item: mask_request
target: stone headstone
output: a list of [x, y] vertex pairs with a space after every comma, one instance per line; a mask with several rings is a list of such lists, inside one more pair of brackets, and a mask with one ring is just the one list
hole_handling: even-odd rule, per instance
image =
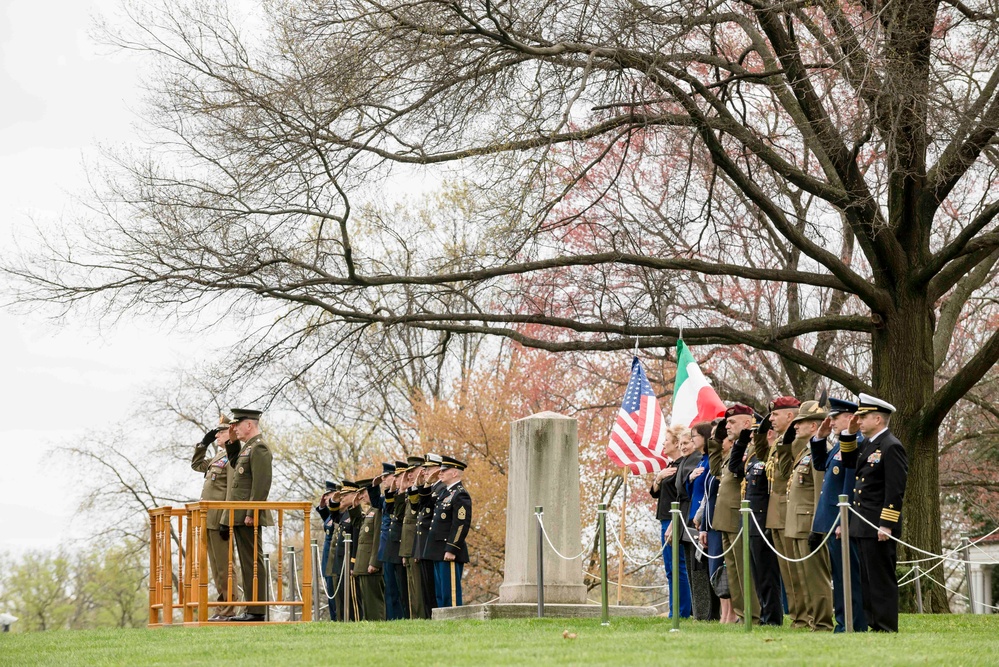
[[[499, 603], [504, 604], [537, 602], [537, 525], [535, 507], [540, 506], [544, 508], [543, 520], [552, 544], [565, 556], [575, 556], [581, 550], [579, 455], [576, 420], [553, 412], [543, 412], [512, 423], [509, 457], [504, 581], [500, 588]], [[582, 604], [586, 602], [586, 590], [583, 580], [581, 559], [565, 560], [557, 556], [546, 543], [544, 554], [544, 592], [546, 604]]]

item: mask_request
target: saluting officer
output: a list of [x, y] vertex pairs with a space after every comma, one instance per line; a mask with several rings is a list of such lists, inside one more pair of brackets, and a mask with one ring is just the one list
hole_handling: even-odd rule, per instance
[[801, 402], [793, 396], [781, 396], [771, 401], [769, 419], [776, 434], [771, 447], [761, 459], [765, 461], [771, 492], [768, 508], [766, 528], [770, 529], [775, 549], [784, 557], [779, 559], [782, 580], [787, 598], [788, 610], [794, 628], [810, 628], [805, 608], [804, 581], [800, 565], [784, 559], [793, 558], [794, 548], [785, 531], [787, 518], [787, 488], [794, 460], [801, 451], [809, 446], [807, 442], [796, 439], [794, 429], [789, 426], [798, 412]]
[[405, 570], [406, 584], [408, 595], [408, 617], [414, 619], [425, 617], [419, 565], [414, 555], [419, 507], [419, 489], [416, 483], [417, 476], [423, 465], [424, 457], [409, 456], [401, 492], [405, 500], [399, 553]]
[[[822, 489], [812, 526], [813, 534], [822, 537], [829, 533], [840, 512], [838, 505], [840, 495], [846, 494], [850, 503], [853, 499], [856, 470], [843, 465], [838, 436], [848, 425], [858, 406], [853, 402], [830, 397], [829, 417], [824, 421], [811, 441], [812, 463], [816, 470], [824, 471]], [[843, 568], [841, 540], [839, 536], [830, 536], [827, 542], [830, 558], [833, 586], [833, 607], [837, 633], [845, 631]], [[854, 632], [867, 632], [867, 623], [863, 608], [859, 555], [856, 542], [850, 541], [850, 561], [853, 619]]]
[[[816, 507], [822, 489], [823, 473], [812, 465], [812, 447], [804, 447], [796, 455], [788, 487], [787, 516], [785, 526], [786, 535], [792, 542], [794, 559], [805, 559], [799, 563], [804, 582], [804, 596], [806, 613], [811, 631], [833, 631], [832, 617], [833, 611], [830, 567], [827, 549], [822, 549], [812, 553], [822, 539], [812, 541], [812, 526]], [[828, 414], [817, 401], [806, 401], [800, 406], [798, 414], [791, 423], [796, 432], [796, 441], [803, 440], [809, 443]]]
[[[851, 515], [850, 536], [858, 545], [865, 612], [871, 631], [898, 632], [898, 587], [895, 570], [897, 561], [896, 542], [901, 536], [901, 512], [908, 471], [907, 457], [903, 445], [889, 430], [890, 419], [896, 408], [882, 399], [860, 393], [859, 406], [848, 427], [839, 437], [844, 466], [856, 468], [854, 508], [866, 521]], [[865, 437], [860, 449], [857, 444], [857, 431]]]
[[[360, 510], [354, 506], [359, 489], [356, 481], [344, 480], [339, 491], [332, 495], [329, 502], [331, 511], [337, 518], [336, 534], [334, 556], [331, 572], [337, 619], [342, 622], [357, 620], [355, 595], [350, 574], [352, 561], [352, 554], [356, 553], [356, 532], [353, 528], [360, 523]], [[346, 591], [350, 586], [351, 602], [349, 609], [346, 605]], [[349, 536], [352, 540], [350, 552], [346, 551], [346, 540]], [[345, 574], [344, 566], [345, 560], [348, 564]]]
[[[329, 504], [330, 497], [340, 488], [334, 481], [326, 480], [325, 485], [325, 492], [322, 496], [318, 505], [315, 509], [321, 519], [325, 537], [321, 554], [321, 565], [326, 591], [332, 596], [334, 589], [332, 573], [332, 562], [335, 551], [335, 545], [337, 522], [337, 518], [331, 510]], [[336, 607], [332, 597], [328, 597], [328, 609], [331, 620], [336, 620]]]
[[[228, 474], [228, 457], [225, 446], [229, 436], [229, 419], [223, 415], [218, 428], [208, 431], [200, 443], [196, 445], [192, 461], [192, 469], [205, 475], [201, 499], [207, 501], [224, 501], [228, 499], [232, 485], [232, 476]], [[229, 526], [222, 522], [223, 510], [214, 509], [208, 511], [206, 528], [209, 564], [212, 578], [217, 590], [217, 602], [227, 602], [229, 553]], [[216, 607], [216, 613], [207, 620], [213, 621], [227, 621], [237, 614], [233, 606]], [[209, 461], [206, 456], [208, 448], [213, 442], [216, 448], [214, 455]], [[234, 577], [234, 597], [238, 597], [238, 577]]]
[[[233, 415], [229, 441], [226, 448], [233, 477], [231, 500], [256, 502], [267, 501], [272, 479], [272, 455], [262, 437], [259, 427], [259, 420], [263, 411], [246, 409], [232, 409]], [[254, 521], [254, 510], [235, 510], [233, 534], [239, 555], [244, 601], [265, 601], [269, 598], [263, 556], [263, 528], [274, 523], [267, 510], [257, 511], [257, 522]], [[265, 606], [248, 605], [242, 614], [234, 617], [234, 621], [258, 622], [265, 620]], [[254, 579], [256, 579], [256, 588], [254, 593]]]
[[[750, 535], [751, 571], [760, 606], [760, 625], [782, 626], [783, 622], [783, 606], [781, 596], [781, 580], [778, 558], [767, 543], [767, 539], [772, 539], [767, 528], [767, 514], [770, 498], [770, 490], [764, 461], [757, 454], [769, 451], [770, 438], [776, 437], [767, 419], [754, 422], [751, 428], [743, 431], [733, 446], [730, 458], [730, 467], [736, 476], [744, 479], [745, 497], [756, 520], [749, 523]], [[748, 456], [744, 459], [749, 442], [754, 439], [754, 446]]]
[[382, 462], [382, 473], [375, 481], [379, 489], [378, 506], [380, 513], [380, 529], [379, 542], [376, 556], [383, 581], [385, 608], [385, 620], [397, 620], [403, 618], [402, 602], [395, 574], [394, 566], [388, 559], [394, 550], [397, 559], [398, 536], [393, 547], [392, 537], [396, 498], [394, 489], [396, 477], [394, 462]]
[[461, 482], [466, 463], [448, 456], [442, 456], [440, 482], [443, 488], [435, 504], [424, 557], [434, 562], [434, 577], [436, 589], [436, 607], [462, 606], [462, 593], [461, 580], [464, 564], [470, 560], [466, 540], [472, 518], [472, 500]]
[[[394, 466], [395, 473], [389, 489], [383, 484], [388, 520], [387, 534], [383, 538], [381, 557], [386, 586], [386, 616], [388, 620], [410, 618], [407, 579], [400, 552], [402, 535], [402, 527], [406, 508], [407, 494], [404, 482], [408, 466], [407, 462], [395, 461]], [[398, 607], [390, 613], [389, 594], [390, 586], [398, 600]], [[383, 515], [383, 526], [385, 522], [385, 515]]]
[[435, 503], [444, 488], [438, 479], [441, 469], [442, 457], [436, 454], [428, 453], [422, 466], [421, 474], [417, 481], [419, 488], [419, 512], [414, 550], [414, 555], [419, 563], [424, 612], [424, 618], [432, 618], [432, 611], [436, 604], [435, 570], [433, 561], [426, 556], [430, 528], [433, 521]]
[[385, 611], [384, 582], [377, 556], [380, 539], [381, 511], [377, 505], [380, 498], [380, 493], [375, 480], [363, 480], [358, 483], [363, 492], [359, 494], [363, 516], [356, 554], [354, 558], [353, 573], [360, 600], [360, 619], [370, 621], [385, 621]]

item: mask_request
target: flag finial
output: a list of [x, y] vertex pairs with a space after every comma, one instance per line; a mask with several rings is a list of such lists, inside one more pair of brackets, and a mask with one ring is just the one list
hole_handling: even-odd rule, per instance
[[639, 338], [637, 335], [635, 338], [635, 343], [633, 355], [637, 357], [639, 348]]

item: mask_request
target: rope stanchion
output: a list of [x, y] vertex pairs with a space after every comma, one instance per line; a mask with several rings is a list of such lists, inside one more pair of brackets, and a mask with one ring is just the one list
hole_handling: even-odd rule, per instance
[[598, 505], [598, 531], [600, 555], [601, 587], [601, 626], [609, 626], [608, 592], [607, 583], [607, 556], [606, 523], [607, 506], [604, 502]]

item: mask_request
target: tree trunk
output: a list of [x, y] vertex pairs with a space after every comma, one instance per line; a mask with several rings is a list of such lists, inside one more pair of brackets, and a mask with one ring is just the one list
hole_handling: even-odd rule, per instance
[[[884, 321], [872, 337], [872, 384], [879, 397], [889, 401], [898, 408], [890, 423], [891, 431], [901, 440], [907, 452], [909, 468], [903, 508], [903, 540], [932, 553], [942, 553], [938, 454], [939, 436], [937, 431], [927, 432], [923, 429], [921, 415], [934, 392], [933, 311], [926, 294], [903, 293], [901, 289], [896, 292], [896, 306], [891, 313], [883, 315]], [[949, 612], [945, 591], [933, 585], [930, 590], [928, 609], [935, 613]], [[905, 548], [899, 548], [899, 560], [926, 557]]]

